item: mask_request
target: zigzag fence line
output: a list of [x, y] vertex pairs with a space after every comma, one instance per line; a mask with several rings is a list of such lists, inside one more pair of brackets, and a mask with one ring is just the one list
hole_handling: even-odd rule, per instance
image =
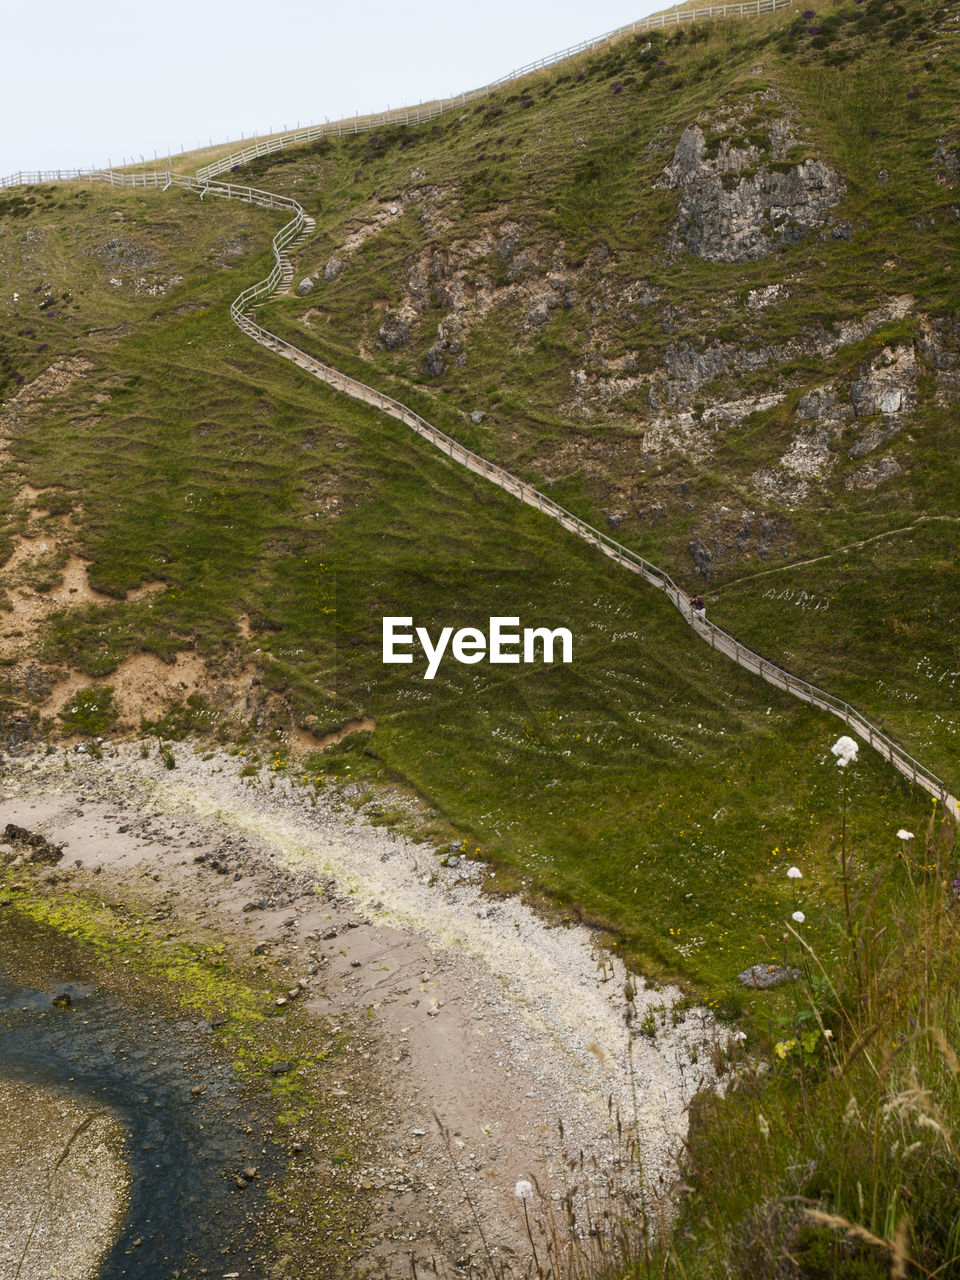
[[739, 3], [715, 5], [690, 10], [670, 9], [654, 14], [515, 69], [505, 76], [482, 87], [447, 98], [375, 114], [346, 118], [309, 127], [255, 142], [242, 149], [198, 169], [196, 175], [201, 181], [232, 170], [257, 158], [328, 137], [340, 137], [384, 128], [394, 125], [418, 125], [488, 97], [493, 93], [537, 71], [626, 37], [692, 21], [754, 16], [774, 12], [793, 4], [796, 0], [743, 0]]
[[705, 642], [776, 687], [841, 719], [851, 731], [871, 746], [908, 779], [931, 794], [960, 822], [960, 805], [947, 786], [855, 708], [762, 657], [713, 624], [697, 620], [689, 599], [667, 573], [614, 539], [590, 525], [508, 471], [466, 448], [404, 404], [329, 366], [263, 327], [249, 313], [252, 307], [273, 295], [292, 278], [292, 267], [284, 251], [314, 223], [294, 198], [236, 184], [204, 181], [165, 171], [134, 174], [103, 170], [80, 176], [117, 187], [149, 187], [165, 190], [172, 186], [198, 193], [201, 199], [210, 194], [271, 208], [292, 209], [294, 215], [275, 235], [272, 242], [275, 264], [268, 276], [239, 293], [229, 310], [234, 323], [253, 340], [341, 392], [370, 405], [402, 422], [448, 457], [551, 518], [626, 569], [637, 574], [665, 595]]

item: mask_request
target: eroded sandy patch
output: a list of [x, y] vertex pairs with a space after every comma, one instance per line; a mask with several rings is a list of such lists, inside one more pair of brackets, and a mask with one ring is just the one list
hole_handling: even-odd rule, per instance
[[[349, 736], [356, 733], [373, 733], [376, 729], [376, 721], [372, 717], [367, 716], [347, 721], [337, 729], [318, 736], [306, 729], [295, 727], [287, 731], [287, 738], [296, 749], [307, 753], [311, 752], [322, 751], [345, 740]], [[315, 721], [316, 717], [309, 718]]]
[[121, 725], [137, 727], [142, 721], [150, 721], [162, 715], [194, 694], [204, 695], [214, 689], [219, 704], [234, 703], [240, 709], [251, 687], [254, 671], [245, 667], [229, 678], [212, 676], [202, 657], [192, 651], [178, 653], [172, 662], [163, 661], [153, 653], [137, 653], [123, 660], [114, 671], [98, 680], [74, 671], [57, 683], [40, 709], [44, 717], [56, 716], [80, 689], [108, 686], [112, 687]]
[[58, 361], [20, 389], [4, 406], [6, 412], [17, 412], [31, 407], [65, 391], [94, 367], [93, 361], [81, 356], [73, 356]]
[[89, 586], [86, 561], [72, 554], [61, 568], [51, 568], [61, 579], [50, 591], [38, 591], [27, 582], [16, 580], [32, 564], [39, 567], [45, 559], [56, 560], [58, 549], [56, 542], [48, 538], [22, 539], [0, 574], [0, 586], [6, 586], [11, 609], [0, 615], [0, 652], [21, 648], [34, 639], [43, 621], [53, 613], [66, 607], [77, 607], [90, 604], [108, 604], [112, 599]]

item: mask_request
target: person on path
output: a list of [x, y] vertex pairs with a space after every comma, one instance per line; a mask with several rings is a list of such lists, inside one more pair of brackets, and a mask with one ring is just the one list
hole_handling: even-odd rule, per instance
[[691, 606], [697, 618], [703, 623], [705, 623], [705, 605], [701, 596], [698, 594], [691, 600]]

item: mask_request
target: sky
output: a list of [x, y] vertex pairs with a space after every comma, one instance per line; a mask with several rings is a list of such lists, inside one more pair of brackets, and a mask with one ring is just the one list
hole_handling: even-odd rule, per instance
[[94, 167], [144, 160], [202, 146], [415, 103], [479, 87], [523, 65], [667, 7], [661, 0], [488, 0], [451, 4], [369, 1], [345, 5], [298, 0], [255, 4], [250, 0], [170, 0], [148, 6], [124, 0], [47, 0], [41, 5], [11, 4], [4, 15], [4, 65], [0, 86], [0, 177], [21, 170]]

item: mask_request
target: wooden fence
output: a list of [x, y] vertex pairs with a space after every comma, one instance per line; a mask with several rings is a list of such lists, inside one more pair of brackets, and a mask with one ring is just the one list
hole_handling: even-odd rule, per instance
[[234, 170], [257, 158], [322, 139], [373, 131], [395, 125], [418, 125], [488, 97], [495, 92], [533, 73], [626, 37], [694, 21], [756, 16], [777, 11], [797, 2], [795, 0], [743, 0], [737, 3], [713, 5], [691, 9], [673, 8], [654, 14], [515, 69], [505, 76], [482, 87], [447, 98], [373, 114], [341, 119], [258, 140], [242, 149], [199, 168], [196, 172], [197, 179], [203, 180]]
[[[675, 8], [664, 10], [515, 69], [505, 76], [482, 87], [452, 97], [379, 113], [337, 120], [258, 140], [242, 149], [197, 169], [195, 177], [202, 182], [234, 170], [255, 159], [324, 138], [367, 132], [393, 125], [417, 125], [479, 100], [535, 72], [629, 36], [695, 21], [756, 16], [777, 11], [794, 4], [798, 0], [738, 0], [737, 3], [711, 5], [690, 9]], [[58, 169], [54, 170], [20, 171], [0, 178], [0, 188], [87, 178], [96, 181], [110, 181], [111, 170]], [[138, 172], [131, 169], [125, 172], [137, 179], [136, 185], [155, 186], [160, 175], [144, 168]]]

